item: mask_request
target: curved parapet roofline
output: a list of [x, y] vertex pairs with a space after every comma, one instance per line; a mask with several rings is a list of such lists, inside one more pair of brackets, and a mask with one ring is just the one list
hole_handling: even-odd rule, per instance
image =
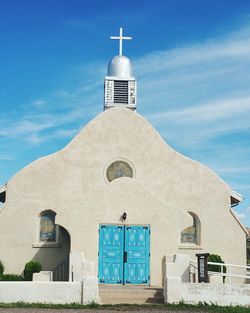
[[[99, 114], [82, 128], [80, 131], [65, 147], [58, 151], [49, 155], [43, 157], [32, 162], [13, 176], [10, 180], [9, 183], [18, 175], [29, 169], [35, 168], [37, 164], [41, 162], [49, 162], [61, 155], [63, 157], [70, 159], [72, 158], [72, 162], [77, 162], [80, 160], [78, 156], [73, 153], [67, 153], [71, 150], [76, 152], [78, 147], [83, 147], [89, 144], [90, 140], [93, 136], [93, 140], [102, 138], [103, 133], [108, 134], [112, 137], [113, 132], [119, 133], [121, 137], [138, 136], [137, 131], [140, 131], [140, 136], [144, 135], [142, 139], [151, 140], [156, 147], [157, 143], [159, 148], [174, 154], [180, 158], [187, 161], [201, 169], [205, 171], [221, 182], [227, 190], [230, 198], [231, 189], [228, 184], [224, 181], [213, 171], [205, 165], [178, 152], [168, 145], [166, 141], [161, 136], [157, 130], [142, 116], [135, 112], [125, 108], [111, 108]], [[135, 130], [133, 126], [133, 125], [135, 125]]]

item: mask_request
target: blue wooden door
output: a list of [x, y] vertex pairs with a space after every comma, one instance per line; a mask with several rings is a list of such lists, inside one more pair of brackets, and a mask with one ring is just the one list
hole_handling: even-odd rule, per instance
[[149, 284], [150, 279], [149, 272], [150, 244], [150, 230], [149, 226], [125, 226], [105, 225], [101, 225], [99, 231], [99, 258], [98, 262], [99, 282], [109, 284]]
[[99, 282], [103, 283], [112, 284], [122, 284], [124, 277], [123, 273], [124, 271], [123, 267], [124, 255], [124, 227], [122, 226], [105, 225], [101, 225], [99, 231], [99, 263], [98, 267], [99, 277]]
[[149, 268], [150, 246], [149, 248], [150, 240], [150, 230], [148, 226], [125, 226], [125, 248], [124, 259], [125, 257], [124, 264], [124, 284], [149, 284], [150, 279], [149, 272]]

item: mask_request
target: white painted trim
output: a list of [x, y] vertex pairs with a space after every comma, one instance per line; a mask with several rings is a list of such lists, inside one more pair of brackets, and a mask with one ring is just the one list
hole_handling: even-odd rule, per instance
[[240, 194], [233, 190], [231, 190], [230, 196], [239, 202], [242, 202], [244, 198], [243, 195]]
[[40, 215], [39, 215], [37, 227], [37, 232], [36, 234], [37, 242], [36, 242], [32, 244], [32, 248], [60, 248], [61, 246], [61, 244], [59, 242], [59, 225], [57, 224], [55, 224], [56, 230], [56, 240], [54, 241], [40, 241]]
[[61, 244], [53, 242], [43, 242], [45, 243], [39, 242], [41, 243], [36, 243], [32, 244], [32, 247], [35, 248], [60, 248], [61, 246]]
[[194, 245], [196, 244], [192, 245], [183, 243], [184, 244], [179, 244], [178, 249], [194, 250], [203, 250], [203, 248], [199, 245]]
[[121, 77], [123, 78], [116, 76], [105, 76], [105, 80], [112, 80], [127, 81], [134, 81], [136, 80], [135, 77], [125, 77], [127, 78]]

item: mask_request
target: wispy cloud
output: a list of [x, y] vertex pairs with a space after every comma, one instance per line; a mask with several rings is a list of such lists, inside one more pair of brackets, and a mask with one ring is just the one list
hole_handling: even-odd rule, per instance
[[[245, 98], [226, 99], [222, 100], [198, 105], [174, 111], [169, 111], [153, 113], [146, 116], [150, 119], [155, 121], [168, 120], [174, 120], [179, 123], [194, 123], [202, 124], [205, 122], [209, 122], [220, 121], [229, 118], [235, 117], [236, 115], [240, 115], [245, 116], [245, 114], [250, 114], [250, 97]], [[250, 123], [247, 124], [250, 126]]]
[[33, 101], [32, 100], [31, 105], [32, 105], [37, 108], [41, 108], [45, 106], [47, 103], [47, 101], [43, 99], [37, 99]]
[[[212, 39], [202, 43], [166, 51], [157, 51], [141, 57], [134, 62], [136, 66], [136, 72], [140, 73], [139, 78], [139, 103], [138, 108], [160, 131], [163, 136], [167, 138], [170, 136], [174, 140], [186, 145], [201, 143], [225, 134], [244, 130], [249, 131], [250, 127], [249, 119], [250, 113], [250, 89], [245, 87], [250, 83], [250, 28], [246, 25], [243, 29], [220, 38]], [[101, 103], [93, 105], [96, 100], [96, 90], [101, 94], [103, 75], [106, 70], [104, 65], [99, 63], [81, 67], [78, 72], [79, 76], [83, 71], [85, 80], [72, 89], [63, 89], [52, 92], [49, 97], [36, 99], [30, 102], [31, 110], [18, 117], [11, 116], [11, 124], [7, 117], [1, 119], [0, 136], [5, 137], [22, 137], [33, 143], [49, 140], [48, 132], [61, 136], [66, 127], [65, 135], [73, 134], [76, 128], [72, 124], [72, 129], [68, 130], [70, 123], [79, 122], [78, 127], [80, 126], [80, 120], [92, 116], [100, 111]], [[87, 21], [75, 19], [64, 21], [70, 27], [85, 28]], [[96, 20], [105, 18], [96, 16]], [[56, 106], [59, 110], [53, 110]]]
[[221, 167], [219, 170], [221, 174], [250, 174], [250, 166], [241, 166], [237, 167]]
[[240, 213], [236, 211], [234, 211], [236, 216], [240, 219], [245, 219], [246, 218], [246, 214], [244, 213]]
[[233, 186], [233, 189], [237, 191], [240, 191], [241, 195], [242, 193], [245, 199], [246, 195], [247, 195], [247, 197], [250, 192], [250, 183], [246, 183], [242, 182], [244, 183], [239, 182], [235, 182]]
[[50, 132], [45, 134], [33, 133], [29, 134], [29, 136], [27, 136], [26, 141], [30, 143], [31, 144], [39, 144], [47, 141], [47, 142], [55, 140], [58, 140], [66, 138], [70, 139], [75, 135], [76, 135], [79, 130], [79, 128], [75, 128], [67, 130], [63, 129], [61, 129], [51, 130]]
[[14, 156], [13, 155], [2, 153], [4, 154], [0, 153], [0, 160], [8, 161], [9, 160], [14, 160]]
[[[81, 124], [81, 120], [85, 121], [86, 116], [94, 115], [95, 110], [86, 108], [77, 108], [79, 109], [74, 109], [64, 114], [62, 113], [47, 113], [45, 114], [35, 113], [24, 115], [21, 119], [17, 117], [16, 121], [12, 116], [12, 123], [7, 119], [0, 120], [1, 125], [0, 133], [1, 139], [6, 138], [19, 138], [23, 141], [27, 141], [34, 144], [39, 143], [46, 140], [52, 140], [56, 138], [71, 137], [75, 134], [76, 130], [74, 123], [78, 122], [79, 128]], [[72, 127], [71, 129], [67, 129], [67, 127]]]
[[[199, 160], [215, 169], [218, 173], [229, 180], [232, 187], [244, 195], [248, 194], [250, 200], [250, 184], [246, 177], [250, 172], [249, 161], [250, 147], [250, 22], [237, 31], [195, 44], [187, 44], [179, 48], [163, 51], [155, 51], [133, 60], [138, 80], [138, 112], [147, 118], [159, 131], [162, 136], [175, 147], [193, 158]], [[69, 87], [64, 86], [47, 94], [24, 104], [23, 111], [0, 114], [0, 152], [1, 142], [11, 140], [32, 145], [53, 143], [64, 138], [71, 139], [83, 125], [102, 110], [102, 91], [103, 81], [106, 71], [106, 66], [100, 59], [92, 64], [79, 64], [76, 68], [74, 74], [74, 84]], [[74, 19], [65, 21], [66, 27], [88, 32], [97, 32], [103, 19], [110, 19], [109, 13], [107, 16], [97, 16], [91, 21]], [[249, 214], [243, 208], [238, 210], [239, 217], [243, 218]], [[2, 160], [6, 154], [2, 153]], [[245, 180], [239, 180], [244, 176]], [[250, 202], [245, 206], [249, 207]]]
[[[29, 103], [23, 104], [23, 110], [10, 112], [0, 115], [0, 143], [5, 139], [15, 139], [32, 144], [36, 144], [47, 141], [52, 141], [56, 139], [67, 138], [72, 138], [75, 134], [90, 118], [95, 116], [100, 111], [99, 109], [102, 105], [101, 88], [102, 84], [101, 80], [95, 80], [100, 74], [100, 68], [96, 66], [97, 69], [94, 76], [85, 80], [85, 84], [80, 82], [70, 89], [62, 89], [53, 91], [45, 98], [34, 99]], [[78, 72], [80, 78], [81, 73], [84, 69], [85, 74], [92, 71], [94, 66], [92, 64], [87, 67], [79, 67]]]
[[191, 147], [198, 144], [205, 144], [222, 136], [243, 131], [250, 132], [250, 91], [249, 87], [250, 81], [250, 27], [246, 24], [245, 27], [236, 32], [197, 44], [167, 51], [158, 51], [142, 57], [135, 61], [137, 71], [140, 75], [141, 83], [139, 81], [139, 103], [138, 108], [161, 133], [166, 139], [171, 138], [180, 145]]
[[53, 120], [43, 119], [43, 123], [36, 122], [31, 120], [28, 117], [24, 120], [18, 121], [9, 126], [7, 126], [0, 130], [0, 136], [11, 137], [20, 137], [24, 135], [26, 135], [30, 133], [35, 133], [43, 130], [46, 129], [52, 128], [54, 124]]
[[231, 185], [231, 187], [244, 195], [245, 200], [238, 208], [238, 216], [250, 225], [249, 212], [244, 209], [250, 205], [250, 169], [249, 164], [250, 144], [250, 25], [248, 22], [239, 30], [204, 42], [166, 51], [155, 51], [135, 61], [136, 72], [140, 73], [138, 86], [139, 94], [138, 109], [158, 130], [163, 137], [173, 146], [187, 155], [204, 163], [214, 170]]
[[[182, 48], [179, 48], [168, 51], [157, 51], [149, 54], [136, 61], [136, 66], [141, 75], [145, 75], [147, 73], [151, 73], [173, 69], [199, 65], [206, 66], [209, 62], [212, 69], [218, 60], [221, 65], [221, 59], [224, 65], [229, 60], [237, 59], [241, 58], [243, 62], [245, 59], [249, 60], [250, 48], [250, 40], [249, 35], [250, 31], [250, 27], [247, 25], [239, 31], [235, 32], [223, 37], [209, 40], [204, 43], [195, 44], [191, 46], [186, 46]], [[204, 70], [201, 74], [205, 72]]]
[[80, 30], [89, 31], [97, 31], [97, 26], [96, 28], [95, 23], [90, 23], [88, 22], [90, 21], [77, 18], [73, 18], [75, 19], [68, 19], [64, 21], [65, 25], [71, 28]]
[[86, 17], [84, 18], [69, 18], [64, 20], [65, 26], [74, 30], [83, 31], [89, 33], [100, 33], [100, 29], [102, 29], [102, 33], [108, 31], [112, 27], [113, 30], [113, 23], [110, 22], [115, 19], [119, 22], [118, 26], [123, 25], [131, 25], [131, 21], [133, 21], [133, 26], [141, 27], [144, 21], [147, 21], [150, 16], [150, 14], [146, 8], [145, 10], [145, 6], [141, 7], [139, 11], [138, 10], [134, 11], [127, 12], [123, 10], [118, 9], [113, 6], [113, 8], [101, 14], [92, 15], [91, 18]]

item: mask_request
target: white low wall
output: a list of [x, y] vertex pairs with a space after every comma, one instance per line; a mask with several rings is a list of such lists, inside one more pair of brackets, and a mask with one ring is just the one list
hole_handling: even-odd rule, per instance
[[65, 304], [74, 303], [81, 303], [82, 295], [82, 286], [80, 282], [71, 283], [67, 282], [0, 282], [0, 302], [5, 303], [19, 302], [36, 303], [36, 302], [43, 303]]
[[94, 263], [86, 260], [83, 252], [70, 252], [70, 279], [74, 281], [66, 282], [52, 282], [53, 273], [49, 271], [42, 272], [33, 274], [33, 282], [8, 282], [0, 281], [0, 302], [5, 303], [14, 303], [18, 302], [35, 303], [69, 304], [71, 303], [88, 304], [93, 302], [98, 303], [100, 302], [99, 296], [98, 279], [95, 274]]
[[250, 306], [250, 285], [232, 285], [222, 284], [214, 285], [216, 284], [194, 283], [181, 283], [181, 290], [180, 295], [181, 299], [184, 303], [193, 304], [197, 304], [200, 302], [205, 302], [209, 304], [216, 304], [222, 306], [227, 306], [231, 305], [234, 306], [238, 305], [243, 306]]
[[222, 306], [236, 305], [243, 306], [250, 306], [250, 285], [248, 284], [241, 285], [237, 284], [223, 284], [222, 276], [220, 279], [213, 279], [213, 283], [196, 283], [188, 282], [189, 262], [185, 258], [185, 256], [177, 254], [173, 259], [173, 262], [166, 262], [166, 277], [164, 283], [164, 299], [165, 303], [175, 304], [176, 303], [183, 302], [189, 304], [194, 304], [203, 303], [214, 304]]
[[69, 304], [71, 303], [88, 304], [92, 302], [99, 303], [98, 288], [98, 284], [97, 277], [85, 277], [82, 282], [0, 282], [0, 303], [14, 303], [18, 302], [35, 303]]

